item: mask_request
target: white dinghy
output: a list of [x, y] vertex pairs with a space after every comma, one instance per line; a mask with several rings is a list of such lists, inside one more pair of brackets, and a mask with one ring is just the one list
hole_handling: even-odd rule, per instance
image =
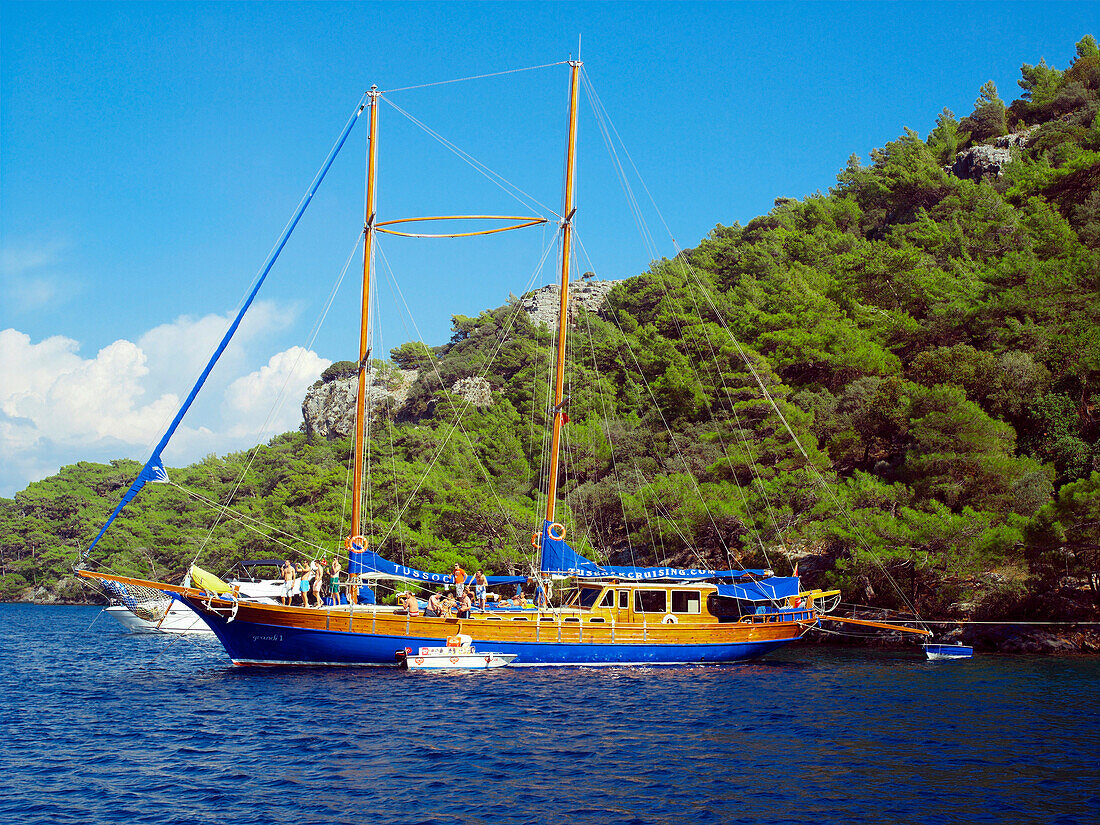
[[472, 646], [472, 638], [464, 633], [448, 638], [446, 647], [421, 647], [416, 655], [407, 649], [397, 653], [400, 666], [410, 670], [449, 670], [490, 669], [506, 666], [515, 658], [515, 654], [506, 654], [490, 652], [480, 654]]

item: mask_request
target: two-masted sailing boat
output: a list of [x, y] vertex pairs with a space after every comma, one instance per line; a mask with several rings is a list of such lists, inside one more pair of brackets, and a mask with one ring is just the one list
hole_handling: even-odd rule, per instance
[[[570, 98], [563, 213], [560, 225], [561, 273], [546, 512], [533, 542], [539, 553], [539, 575], [544, 578], [575, 578], [578, 584], [571, 602], [535, 610], [476, 610], [467, 617], [414, 615], [378, 605], [343, 605], [314, 609], [250, 602], [226, 593], [79, 570], [123, 602], [166, 593], [190, 606], [210, 625], [235, 665], [396, 665], [407, 650], [445, 645], [446, 639], [465, 634], [480, 648], [515, 658], [512, 665], [638, 665], [730, 662], [757, 657], [797, 639], [821, 621], [839, 602], [839, 592], [803, 591], [798, 576], [778, 577], [769, 570], [726, 570], [601, 566], [578, 554], [566, 541], [566, 528], [556, 517], [560, 439], [565, 416], [563, 400], [574, 195], [579, 61], [570, 61]], [[362, 305], [350, 537], [345, 540], [352, 574], [379, 574], [425, 583], [450, 581], [446, 575], [396, 565], [368, 547], [362, 536], [364, 432], [372, 247], [375, 234], [407, 221], [376, 221], [375, 194], [379, 91], [373, 87], [352, 116], [242, 309], [243, 314], [360, 113], [368, 111], [369, 133]], [[240, 320], [239, 316], [179, 414], [111, 518], [135, 495], [143, 484], [165, 473], [159, 455]], [[541, 219], [514, 218], [512, 227], [529, 225]]]

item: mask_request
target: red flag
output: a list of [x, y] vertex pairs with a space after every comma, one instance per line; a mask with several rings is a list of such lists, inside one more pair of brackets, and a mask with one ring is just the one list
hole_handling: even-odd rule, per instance
[[563, 410], [562, 415], [562, 424], [569, 423], [570, 420], [567, 414]]

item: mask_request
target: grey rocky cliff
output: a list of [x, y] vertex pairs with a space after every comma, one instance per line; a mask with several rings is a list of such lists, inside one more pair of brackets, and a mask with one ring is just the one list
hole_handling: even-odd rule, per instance
[[993, 143], [974, 146], [957, 154], [954, 163], [946, 168], [957, 177], [978, 181], [984, 179], [1001, 177], [1003, 169], [1012, 159], [1012, 147], [1026, 147], [1030, 134], [1029, 130], [1024, 132], [1010, 134], [996, 138]]
[[[331, 439], [350, 436], [353, 432], [356, 408], [357, 382], [355, 376], [333, 378], [328, 381], [318, 381], [308, 391], [302, 404], [303, 430], [310, 435], [318, 435]], [[399, 407], [404, 404], [410, 387], [417, 377], [419, 371], [396, 369], [381, 371], [372, 368], [367, 373], [368, 401], [376, 411], [381, 406]]]
[[[537, 326], [543, 322], [552, 330], [557, 324], [560, 296], [560, 285], [552, 284], [527, 293], [520, 299], [522, 307], [528, 314], [533, 324]], [[570, 283], [570, 307], [582, 306], [587, 310], [597, 312], [605, 305], [608, 294], [618, 282], [614, 280], [582, 280]]]

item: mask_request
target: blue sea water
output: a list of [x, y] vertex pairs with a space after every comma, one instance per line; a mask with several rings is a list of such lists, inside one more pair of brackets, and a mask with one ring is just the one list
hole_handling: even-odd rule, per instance
[[962, 662], [929, 663], [912, 653], [791, 646], [755, 663], [730, 666], [638, 669], [518, 669], [456, 674], [418, 674], [392, 670], [233, 668], [214, 639], [128, 635], [97, 608], [1, 605], [3, 746], [0, 750], [0, 815], [4, 822], [33, 823], [482, 823], [1094, 823], [1100, 821], [1100, 658], [1058, 659], [989, 655]]

